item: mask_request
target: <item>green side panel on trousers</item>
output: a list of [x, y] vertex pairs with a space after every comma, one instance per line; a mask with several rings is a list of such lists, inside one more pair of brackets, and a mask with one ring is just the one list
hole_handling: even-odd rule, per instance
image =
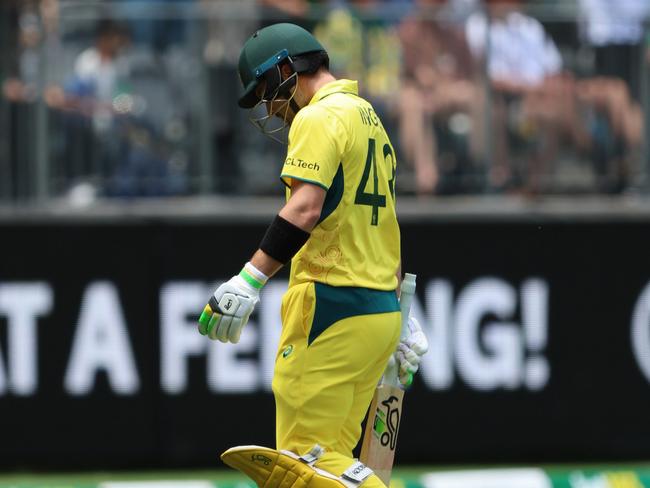
[[314, 317], [309, 336], [308, 345], [333, 324], [345, 318], [362, 315], [394, 312], [399, 311], [399, 304], [395, 290], [386, 291], [355, 287], [336, 287], [316, 282], [315, 287], [316, 300]]

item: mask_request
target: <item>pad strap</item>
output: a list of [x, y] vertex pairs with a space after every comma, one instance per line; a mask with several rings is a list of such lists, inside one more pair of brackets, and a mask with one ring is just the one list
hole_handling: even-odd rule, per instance
[[300, 460], [307, 464], [312, 465], [323, 455], [324, 449], [317, 444], [309, 451], [309, 452], [299, 457]]
[[285, 264], [290, 261], [293, 257], [302, 247], [310, 237], [310, 233], [305, 231], [297, 226], [278, 215], [277, 215], [269, 227], [259, 246], [262, 251], [280, 263]]
[[349, 480], [356, 484], [360, 484], [364, 482], [367, 478], [373, 474], [372, 470], [364, 464], [359, 461], [355, 461], [346, 471], [342, 473], [342, 478]]

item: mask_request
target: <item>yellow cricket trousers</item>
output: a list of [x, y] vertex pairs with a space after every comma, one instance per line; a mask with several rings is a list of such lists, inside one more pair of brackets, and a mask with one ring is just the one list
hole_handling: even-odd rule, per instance
[[[276, 358], [273, 386], [276, 404], [276, 446], [278, 450], [285, 449], [301, 455], [306, 453], [317, 443], [327, 452], [315, 465], [339, 476], [353, 463], [352, 452], [361, 435], [361, 424], [371, 401], [376, 386], [384, 370], [390, 355], [395, 351], [399, 338], [401, 317], [395, 292], [349, 287], [333, 287], [317, 283], [304, 283], [290, 288], [282, 299], [282, 333]], [[384, 487], [379, 477], [373, 476], [364, 483], [364, 488]]]

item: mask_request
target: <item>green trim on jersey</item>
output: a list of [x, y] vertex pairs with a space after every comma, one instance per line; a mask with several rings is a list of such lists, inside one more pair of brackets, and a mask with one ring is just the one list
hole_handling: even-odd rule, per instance
[[315, 282], [315, 294], [316, 300], [313, 320], [308, 341], [308, 346], [328, 328], [340, 320], [355, 316], [382, 313], [387, 313], [399, 311], [399, 304], [395, 290], [387, 291], [356, 287], [336, 287], [317, 282]]
[[341, 162], [335, 175], [331, 185], [327, 192], [322, 208], [320, 217], [317, 223], [317, 225], [326, 219], [338, 206], [343, 196], [344, 188], [344, 179], [343, 166]]
[[321, 183], [320, 182], [304, 178], [298, 177], [288, 174], [283, 173], [280, 177], [282, 182], [284, 183], [286, 187], [291, 188], [291, 187], [285, 180], [285, 178], [289, 178], [298, 180], [304, 182], [316, 185], [322, 188], [327, 191], [328, 187]]

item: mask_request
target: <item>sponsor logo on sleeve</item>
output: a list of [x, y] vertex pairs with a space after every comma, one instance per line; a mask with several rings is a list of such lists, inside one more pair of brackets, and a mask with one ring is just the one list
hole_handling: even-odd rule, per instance
[[287, 157], [284, 163], [285, 167], [294, 167], [312, 170], [316, 171], [320, 171], [320, 165], [316, 162], [312, 162], [304, 160], [299, 158]]

